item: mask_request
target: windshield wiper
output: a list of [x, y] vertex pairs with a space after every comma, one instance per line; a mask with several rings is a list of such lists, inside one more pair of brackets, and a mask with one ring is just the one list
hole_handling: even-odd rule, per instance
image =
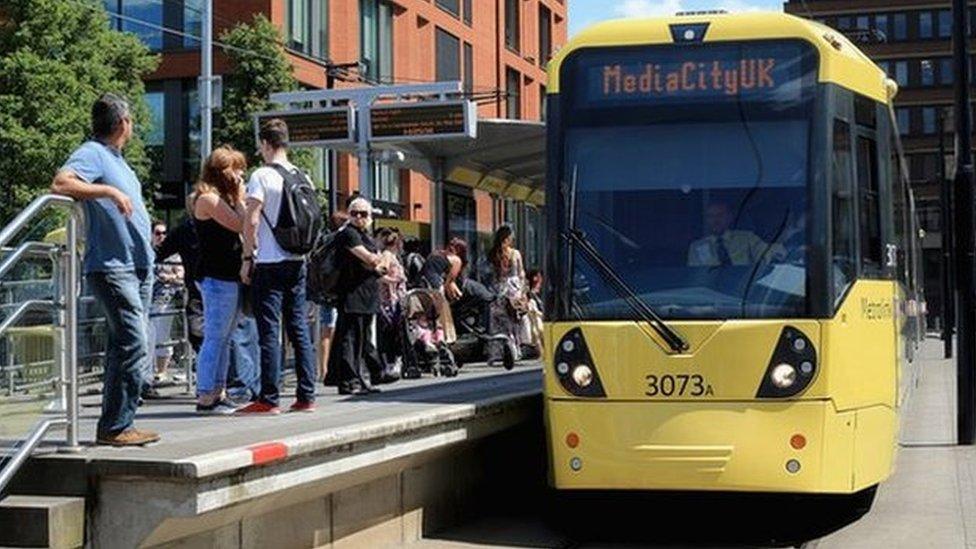
[[576, 187], [577, 173], [574, 168], [569, 199], [569, 229], [561, 235], [572, 247], [582, 252], [583, 256], [598, 272], [630, 308], [634, 315], [651, 327], [668, 346], [674, 354], [689, 350], [689, 344], [643, 301], [617, 273], [581, 230], [576, 228], [575, 220], [576, 214]]

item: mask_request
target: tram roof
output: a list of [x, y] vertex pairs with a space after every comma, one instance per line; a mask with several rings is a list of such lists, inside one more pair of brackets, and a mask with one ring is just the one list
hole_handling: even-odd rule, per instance
[[669, 26], [702, 23], [708, 23], [709, 27], [704, 42], [740, 41], [795, 38], [805, 40], [819, 51], [819, 82], [831, 82], [881, 102], [888, 104], [897, 90], [896, 84], [886, 77], [885, 73], [840, 32], [819, 23], [784, 13], [760, 12], [739, 14], [704, 13], [645, 19], [625, 19], [608, 21], [594, 25], [575, 35], [555, 57], [549, 67], [549, 93], [560, 93], [560, 71], [562, 64], [569, 55], [580, 49], [619, 46], [631, 46], [675, 43]]

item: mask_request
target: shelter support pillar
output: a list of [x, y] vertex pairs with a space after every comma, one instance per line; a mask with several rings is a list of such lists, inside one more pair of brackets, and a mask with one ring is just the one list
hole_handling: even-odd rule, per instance
[[445, 243], [446, 221], [446, 217], [447, 213], [444, 208], [443, 191], [443, 187], [445, 176], [445, 160], [442, 158], [437, 158], [432, 162], [433, 172], [434, 176], [431, 183], [430, 209], [431, 231], [431, 246], [432, 250], [443, 248]]

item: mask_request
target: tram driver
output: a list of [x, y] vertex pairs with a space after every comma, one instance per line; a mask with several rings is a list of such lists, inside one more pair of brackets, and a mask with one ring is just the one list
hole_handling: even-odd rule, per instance
[[[715, 201], [709, 204], [705, 209], [704, 222], [707, 235], [692, 242], [689, 247], [687, 262], [690, 267], [745, 266], [754, 265], [762, 259], [764, 254], [774, 257], [783, 255], [781, 249], [767, 250], [768, 244], [760, 237], [750, 230], [732, 229], [734, 217], [731, 207], [727, 203]], [[782, 248], [776, 244], [775, 248]]]

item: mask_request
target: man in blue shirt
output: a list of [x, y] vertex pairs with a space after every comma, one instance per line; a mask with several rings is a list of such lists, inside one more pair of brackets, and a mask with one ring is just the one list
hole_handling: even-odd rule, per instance
[[157, 433], [132, 428], [141, 392], [145, 387], [144, 373], [151, 370], [150, 340], [148, 336], [154, 254], [150, 237], [150, 219], [141, 195], [141, 183], [122, 155], [122, 150], [132, 136], [133, 124], [127, 101], [113, 94], [104, 94], [92, 107], [92, 139], [76, 149], [55, 177], [51, 192], [68, 196], [84, 202], [87, 240], [84, 262], [86, 279], [106, 317], [108, 331], [101, 417], [98, 422], [97, 443], [116, 446], [144, 445], [159, 440]]

